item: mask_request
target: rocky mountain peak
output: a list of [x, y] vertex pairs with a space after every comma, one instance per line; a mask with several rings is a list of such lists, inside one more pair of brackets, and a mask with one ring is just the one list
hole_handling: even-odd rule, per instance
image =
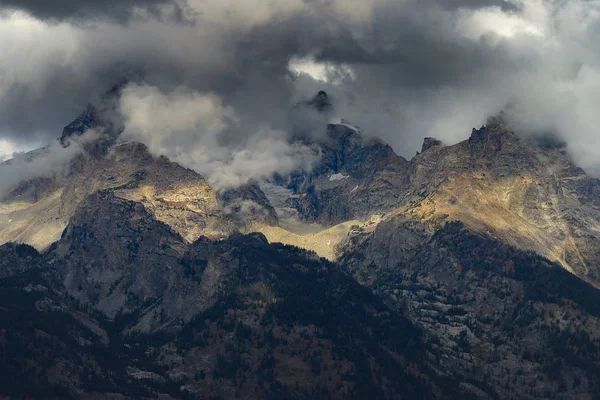
[[514, 144], [518, 139], [515, 133], [510, 128], [503, 113], [502, 113], [497, 116], [488, 118], [485, 125], [478, 129], [473, 129], [470, 137], [468, 140], [469, 145], [475, 150], [483, 151], [486, 154], [499, 152], [506, 147], [511, 147], [510, 144]]
[[172, 238], [174, 242], [183, 242], [182, 238], [167, 225], [156, 220], [146, 209], [143, 204], [119, 198], [112, 191], [101, 191], [88, 196], [79, 206], [71, 219], [58, 244], [60, 251], [56, 254], [61, 254], [65, 256], [70, 253], [69, 257], [74, 258], [73, 252], [92, 252], [96, 250], [106, 254], [109, 258], [115, 256], [117, 248], [126, 251], [128, 259], [134, 259], [140, 244], [159, 247], [167, 238]]
[[312, 107], [321, 112], [328, 112], [332, 110], [333, 106], [326, 92], [321, 90], [307, 103]]
[[124, 80], [115, 85], [96, 101], [88, 104], [86, 108], [75, 120], [65, 127], [59, 139], [62, 145], [66, 147], [69, 145], [69, 138], [82, 135], [91, 129], [102, 129], [108, 138], [115, 138], [122, 132], [122, 128], [117, 121], [119, 120], [117, 109], [119, 100], [123, 89], [129, 82]]
[[278, 224], [278, 216], [270, 202], [260, 188], [257, 182], [253, 181], [239, 187], [220, 190], [217, 194], [218, 199], [225, 215], [240, 224], [245, 224], [250, 220], [268, 225], [274, 226]]
[[60, 141], [63, 146], [68, 146], [68, 139], [74, 136], [80, 136], [90, 129], [101, 126], [102, 122], [97, 108], [90, 103], [86, 108], [77, 118], [64, 128], [60, 138]]
[[112, 192], [104, 191], [90, 196], [81, 203], [64, 232], [60, 241], [49, 250], [55, 262], [60, 264], [59, 274], [65, 287], [80, 303], [92, 305], [111, 319], [119, 313], [133, 312], [145, 302], [160, 296], [166, 288], [166, 278], [177, 263], [177, 259], [188, 249], [182, 238], [167, 225], [156, 220], [142, 204], [118, 198]]
[[442, 141], [432, 137], [425, 137], [423, 143], [422, 147], [421, 152], [424, 152], [429, 149], [433, 147], [442, 146], [443, 142]]

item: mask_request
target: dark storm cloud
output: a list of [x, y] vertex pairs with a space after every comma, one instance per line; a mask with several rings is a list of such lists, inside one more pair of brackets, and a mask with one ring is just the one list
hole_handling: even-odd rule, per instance
[[163, 4], [172, 2], [172, 0], [51, 0], [0, 0], [0, 7], [2, 8], [26, 11], [32, 15], [42, 19], [56, 19], [79, 18], [103, 16], [113, 17], [121, 20], [125, 20], [131, 16], [134, 8], [144, 9], [158, 14], [157, 6]]
[[[23, 10], [41, 19], [61, 19], [77, 17], [109, 16], [124, 20], [129, 16], [134, 8], [144, 9], [158, 12], [157, 6], [170, 3], [181, 5], [177, 0], [51, 0], [0, 0], [0, 8]], [[422, 0], [422, 4], [436, 4], [444, 8], [451, 9], [461, 8], [474, 9], [489, 7], [498, 7], [505, 11], [515, 11], [519, 8], [513, 1], [507, 0]], [[177, 11], [182, 12], [181, 6]], [[316, 3], [323, 3], [318, 1], [312, 1]]]
[[[39, 41], [20, 44], [21, 37], [13, 31], [15, 58], [5, 57], [6, 69], [19, 69], [21, 64], [40, 64], [29, 80], [18, 73], [8, 75], [4, 82], [6, 96], [0, 105], [0, 130], [19, 140], [53, 134], [91, 99], [122, 78], [171, 88], [181, 84], [200, 91], [214, 91], [251, 119], [275, 118], [270, 122], [282, 129], [286, 111], [273, 112], [289, 101], [294, 89], [289, 80], [288, 64], [293, 57], [310, 56], [319, 61], [337, 64], [349, 64], [365, 72], [365, 78], [376, 84], [368, 75], [374, 74], [382, 79], [381, 86], [418, 87], [443, 85], [448, 82], [459, 82], [492, 64], [501, 65], [507, 62], [483, 44], [459, 37], [450, 19], [453, 13], [445, 10], [467, 7], [474, 9], [490, 6], [508, 7], [506, 1], [376, 1], [371, 5], [339, 1], [284, 1], [277, 3], [281, 9], [266, 18], [248, 23], [256, 9], [260, 12], [275, 6], [259, 0], [221, 6], [217, 1], [190, 2], [187, 15], [196, 15], [195, 26], [172, 20], [132, 21], [126, 26], [94, 20], [86, 27], [84, 17], [75, 24], [34, 22], [41, 25], [29, 32], [22, 28], [23, 36], [44, 35]], [[60, 19], [82, 13], [89, 16], [114, 15], [127, 16], [135, 6], [155, 7], [168, 2], [159, 0], [139, 1], [30, 1], [0, 0], [0, 5], [23, 8], [39, 18]], [[30, 46], [29, 57], [24, 57], [16, 48]], [[46, 39], [48, 48], [56, 47], [53, 52], [44, 49]], [[36, 118], [22, 118], [33, 114]], [[60, 42], [73, 42], [62, 46]]]
[[436, 2], [441, 6], [447, 8], [461, 8], [474, 9], [490, 7], [498, 7], [504, 11], [516, 11], [521, 8], [514, 2], [509, 0], [445, 0], [447, 1], [441, 0]]
[[[58, 136], [61, 128], [92, 100], [124, 77], [136, 85], [128, 93], [127, 111], [136, 135], [155, 144], [157, 152], [187, 159], [199, 143], [225, 158], [239, 160], [237, 170], [253, 168], [255, 158], [243, 150], [258, 142], [265, 146], [265, 138], [281, 145], [271, 156], [305, 154], [303, 149], [284, 148], [285, 136], [289, 134], [289, 108], [323, 88], [336, 100], [336, 117], [346, 118], [361, 126], [365, 132], [384, 137], [401, 155], [413, 155], [425, 135], [437, 135], [449, 143], [465, 137], [472, 126], [481, 124], [488, 115], [500, 111], [508, 102], [523, 104], [525, 119], [539, 122], [535, 126], [577, 122], [587, 126], [587, 111], [581, 108], [576, 95], [595, 81], [599, 65], [594, 55], [595, 43], [593, 7], [582, 1], [565, 3], [536, 0], [447, 0], [283, 0], [277, 1], [189, 0], [185, 3], [151, 2], [53, 2], [1, 2], [28, 11], [38, 19], [8, 14], [0, 21], [0, 72], [0, 134], [11, 141], [36, 142]], [[152, 119], [163, 107], [176, 103], [187, 112], [171, 124], [147, 123], [139, 118]], [[289, 70], [299, 60], [311, 60], [327, 72], [327, 83]], [[161, 134], [151, 126], [173, 127], [170, 140], [156, 140]], [[152, 11], [143, 18], [128, 18], [137, 6]], [[194, 132], [211, 127], [214, 136], [207, 141]], [[576, 92], [574, 98], [561, 94], [564, 90]]]

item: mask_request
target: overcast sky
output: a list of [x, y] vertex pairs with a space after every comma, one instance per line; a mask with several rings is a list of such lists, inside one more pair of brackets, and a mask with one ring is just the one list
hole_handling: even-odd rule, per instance
[[227, 185], [310, 164], [313, 156], [308, 149], [289, 143], [289, 108], [324, 88], [335, 102], [335, 118], [344, 118], [390, 143], [398, 154], [410, 158], [420, 146], [424, 136], [435, 136], [450, 144], [467, 138], [471, 130], [510, 104], [520, 128], [525, 131], [553, 132], [564, 138], [578, 163], [591, 171], [600, 165], [600, 145], [596, 117], [600, 99], [600, 2], [593, 0], [197, 0], [178, 1], [160, 0], [0, 0], [0, 157], [15, 150], [32, 148], [50, 141], [88, 104], [117, 82], [127, 79], [132, 83], [122, 92], [121, 109], [126, 121], [125, 138], [144, 141], [154, 152], [166, 155], [208, 176], [216, 185]]

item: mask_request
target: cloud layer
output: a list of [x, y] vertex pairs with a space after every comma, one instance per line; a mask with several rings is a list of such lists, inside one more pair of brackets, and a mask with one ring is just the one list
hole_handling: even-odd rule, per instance
[[600, 9], [599, 1], [491, 0], [252, 0], [127, 1], [101, 8], [98, 1], [57, 1], [49, 8], [44, 1], [0, 1], [6, 9], [0, 18], [0, 137], [15, 147], [34, 146], [55, 136], [88, 102], [125, 77], [134, 83], [124, 93], [121, 106], [127, 120], [126, 136], [146, 142], [153, 151], [167, 155], [209, 176], [217, 184], [225, 185], [310, 163], [312, 151], [289, 143], [290, 131], [289, 108], [323, 88], [335, 99], [337, 116], [350, 120], [366, 133], [384, 138], [403, 156], [412, 156], [425, 136], [435, 136], [450, 144], [467, 137], [471, 129], [510, 104], [519, 127], [525, 131], [554, 132], [566, 140], [576, 161], [592, 171], [599, 166], [600, 143], [596, 129], [595, 109], [600, 102]]

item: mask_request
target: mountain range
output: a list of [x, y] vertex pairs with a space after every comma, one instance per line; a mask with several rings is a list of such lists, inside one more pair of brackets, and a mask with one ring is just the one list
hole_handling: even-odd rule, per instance
[[[491, 118], [464, 141], [450, 146], [434, 138], [425, 138], [421, 151], [409, 160], [397, 155], [390, 146], [345, 120], [323, 125], [323, 136], [294, 138], [318, 152], [320, 160], [311, 168], [230, 189], [214, 189], [201, 175], [162, 156], [152, 155], [144, 144], [122, 141], [120, 124], [109, 117], [119, 85], [98, 105], [91, 106], [62, 132], [58, 142], [66, 147], [91, 130], [103, 133], [80, 144], [82, 150], [69, 162], [67, 173], [24, 180], [7, 192], [0, 205], [0, 368], [0, 396], [5, 398], [320, 399], [349, 398], [406, 399], [594, 399], [600, 397], [600, 181], [576, 166], [563, 143], [548, 135], [525, 135], [515, 132], [504, 113]], [[327, 115], [332, 105], [324, 91], [302, 105]], [[44, 151], [29, 154], [32, 160]]]

